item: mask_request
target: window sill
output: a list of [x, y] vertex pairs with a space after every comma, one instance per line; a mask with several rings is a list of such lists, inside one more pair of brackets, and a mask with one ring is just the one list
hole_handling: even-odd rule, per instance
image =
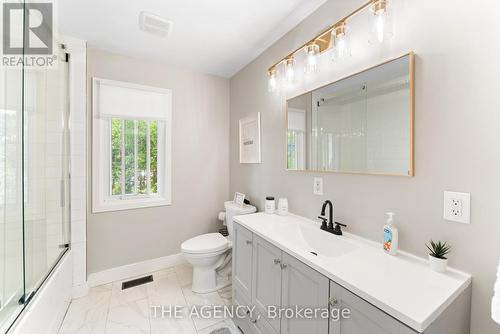
[[152, 207], [165, 206], [171, 205], [171, 200], [163, 197], [159, 197], [157, 198], [138, 198], [122, 200], [110, 200], [99, 203], [94, 203], [92, 212], [95, 213], [107, 212], [116, 211], [137, 209], [144, 208]]

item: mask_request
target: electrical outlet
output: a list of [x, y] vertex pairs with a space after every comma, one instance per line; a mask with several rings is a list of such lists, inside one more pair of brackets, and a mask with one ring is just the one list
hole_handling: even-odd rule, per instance
[[462, 201], [461, 199], [453, 198], [451, 200], [451, 214], [455, 217], [461, 217], [462, 215]]
[[470, 224], [470, 193], [463, 193], [444, 191], [444, 207], [443, 216], [445, 220], [467, 224]]
[[315, 177], [313, 183], [313, 193], [316, 195], [323, 195], [323, 179], [319, 177]]

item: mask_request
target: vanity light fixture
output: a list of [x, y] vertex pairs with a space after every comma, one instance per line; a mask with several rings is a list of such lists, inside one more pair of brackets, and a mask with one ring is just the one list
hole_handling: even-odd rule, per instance
[[294, 66], [295, 55], [300, 51], [305, 50], [306, 54], [306, 58], [304, 70], [307, 75], [317, 71], [318, 58], [320, 54], [333, 48], [333, 60], [345, 58], [351, 54], [350, 50], [347, 21], [359, 13], [366, 9], [370, 9], [370, 20], [373, 21], [369, 43], [383, 43], [388, 37], [392, 36], [392, 23], [389, 2], [390, 0], [369, 0], [364, 4], [304, 44], [293, 51], [270, 67], [268, 71], [269, 83], [270, 92], [276, 90], [277, 86], [277, 67], [283, 63], [285, 64], [285, 73], [288, 84], [295, 79]]
[[277, 87], [277, 68], [274, 66], [268, 70], [268, 88], [269, 92], [273, 92], [276, 91]]
[[371, 26], [371, 35], [369, 41], [373, 44], [379, 44], [385, 42], [383, 41], [392, 36], [392, 19], [387, 0], [374, 0], [371, 6], [370, 24]]
[[292, 56], [286, 59], [285, 68], [286, 79], [288, 84], [292, 84], [294, 81], [295, 75], [294, 66], [295, 58]]
[[332, 36], [333, 44], [333, 55], [332, 59], [336, 61], [337, 60], [341, 60], [351, 55], [350, 48], [347, 31], [348, 27], [345, 21], [343, 21], [336, 25], [331, 32]]
[[309, 74], [309, 73], [313, 73], [317, 71], [317, 66], [318, 58], [320, 51], [320, 47], [316, 44], [313, 42], [307, 46], [305, 50], [306, 52], [306, 57], [305, 72]]

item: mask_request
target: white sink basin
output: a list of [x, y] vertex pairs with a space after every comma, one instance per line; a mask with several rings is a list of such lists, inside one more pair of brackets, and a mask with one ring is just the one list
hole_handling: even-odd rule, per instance
[[318, 227], [302, 224], [298, 226], [298, 232], [303, 240], [306, 250], [320, 257], [326, 257], [333, 258], [352, 252], [360, 247], [347, 240], [344, 240], [342, 236], [338, 236], [320, 229], [318, 224]]
[[293, 245], [306, 253], [314, 253], [320, 258], [335, 258], [359, 249], [359, 245], [343, 236], [338, 236], [320, 229], [320, 224], [312, 224], [299, 221], [295, 219], [291, 222], [285, 217], [274, 215], [270, 215], [271, 223], [265, 224], [257, 224], [258, 230], [266, 234], [270, 233], [276, 236], [285, 243]]

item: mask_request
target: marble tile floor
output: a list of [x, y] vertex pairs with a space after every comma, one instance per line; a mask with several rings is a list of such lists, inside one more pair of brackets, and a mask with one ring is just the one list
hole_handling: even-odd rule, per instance
[[121, 291], [121, 283], [131, 278], [92, 288], [87, 296], [72, 301], [58, 334], [209, 334], [217, 329], [225, 327], [231, 330], [231, 334], [241, 334], [229, 318], [214, 318], [204, 319], [196, 317], [190, 318], [188, 314], [188, 308], [184, 309], [186, 317], [177, 318], [156, 316], [153, 306], [166, 305], [179, 305], [183, 306], [204, 305], [230, 305], [232, 301], [231, 287], [227, 287], [216, 292], [205, 294], [196, 294], [191, 291], [192, 268], [188, 263], [153, 273], [154, 282], [127, 289]]

